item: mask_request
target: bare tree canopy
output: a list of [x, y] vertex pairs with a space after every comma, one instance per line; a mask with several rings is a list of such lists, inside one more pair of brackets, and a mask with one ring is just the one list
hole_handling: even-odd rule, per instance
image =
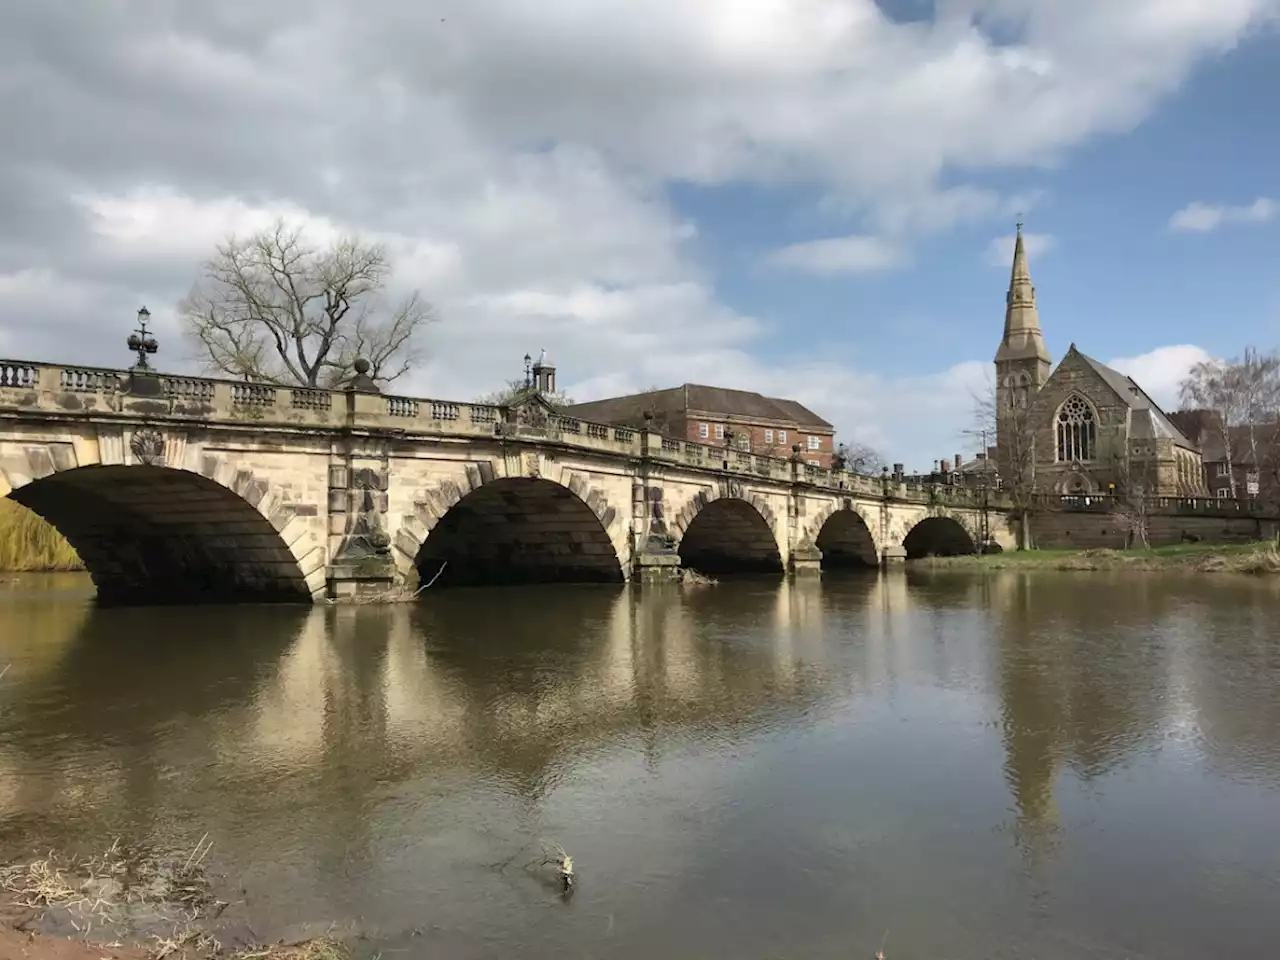
[[869, 474], [878, 473], [885, 461], [876, 449], [860, 440], [839, 443], [833, 458], [833, 467], [861, 474]]
[[1260, 425], [1274, 423], [1280, 415], [1280, 355], [1261, 353], [1254, 348], [1246, 348], [1242, 357], [1228, 361], [1210, 360], [1195, 364], [1180, 385], [1181, 398], [1185, 406], [1207, 410], [1214, 414], [1210, 421], [1219, 434], [1224, 453], [1232, 499], [1239, 496], [1233, 467], [1238, 451], [1233, 450], [1233, 428], [1243, 428], [1247, 438], [1248, 463], [1256, 465], [1260, 462], [1257, 431]]
[[386, 384], [405, 374], [419, 357], [419, 333], [434, 318], [432, 309], [416, 291], [388, 310], [383, 296], [392, 271], [389, 254], [383, 246], [348, 237], [321, 248], [309, 244], [302, 231], [281, 222], [245, 238], [229, 237], [205, 265], [203, 278], [178, 307], [188, 335], [197, 343], [208, 367], [239, 379], [284, 385], [332, 387], [348, 378], [357, 357], [369, 361], [371, 378]]
[[984, 391], [972, 393], [974, 426], [965, 434], [980, 441], [985, 448], [997, 443], [996, 460], [1000, 488], [1011, 501], [1018, 524], [1020, 549], [1030, 549], [1032, 545], [1031, 518], [1036, 505], [1037, 484], [1035, 450], [1035, 432], [1029, 402], [1000, 405], [995, 381], [991, 380]]
[[1114, 487], [1112, 494], [1110, 512], [1126, 532], [1126, 548], [1131, 547], [1149, 548], [1149, 502], [1157, 487], [1157, 474], [1155, 465], [1149, 457], [1134, 457], [1125, 452], [1114, 452], [1111, 458]]
[[505, 388], [477, 397], [475, 402], [497, 406], [509, 406], [535, 395], [540, 395], [542, 399], [555, 409], [571, 405], [575, 402], [563, 392], [545, 393], [538, 391], [535, 385], [531, 385], [520, 379], [508, 380]]

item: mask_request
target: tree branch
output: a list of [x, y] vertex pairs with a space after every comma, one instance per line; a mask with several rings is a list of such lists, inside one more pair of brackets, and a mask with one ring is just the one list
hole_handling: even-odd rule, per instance
[[187, 334], [212, 370], [251, 381], [308, 386], [333, 385], [349, 378], [356, 357], [369, 359], [373, 379], [387, 383], [405, 374], [421, 356], [420, 337], [423, 327], [435, 319], [434, 310], [414, 290], [392, 311], [383, 310], [383, 295], [391, 276], [390, 256], [383, 246], [345, 237], [323, 250], [308, 245], [301, 230], [280, 221], [246, 239], [228, 238], [205, 265], [203, 279], [178, 306]]

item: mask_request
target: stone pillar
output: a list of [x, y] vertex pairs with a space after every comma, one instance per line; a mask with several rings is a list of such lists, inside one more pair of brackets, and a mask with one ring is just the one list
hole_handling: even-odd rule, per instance
[[822, 551], [810, 542], [791, 548], [790, 565], [791, 572], [798, 577], [810, 577], [820, 575], [821, 569]]
[[[373, 438], [348, 435], [335, 444], [329, 471], [329, 494], [331, 561], [327, 574], [327, 587], [330, 598], [347, 599], [389, 592], [396, 585], [397, 572], [386, 522], [389, 479], [389, 449], [384, 442]], [[363, 419], [380, 416], [386, 405], [375, 384], [368, 376], [369, 364], [357, 359], [353, 377], [346, 390], [346, 424], [349, 430]]]
[[633, 578], [642, 583], [649, 583], [675, 580], [679, 577], [680, 559], [675, 539], [666, 523], [665, 492], [661, 483], [663, 469], [654, 462], [661, 455], [663, 436], [653, 428], [654, 417], [650, 411], [644, 411], [644, 425], [641, 435], [642, 453], [639, 475], [633, 483], [633, 528], [635, 532], [633, 551]]
[[906, 561], [906, 549], [900, 544], [890, 544], [885, 547], [882, 553], [881, 561], [884, 566], [896, 566]]

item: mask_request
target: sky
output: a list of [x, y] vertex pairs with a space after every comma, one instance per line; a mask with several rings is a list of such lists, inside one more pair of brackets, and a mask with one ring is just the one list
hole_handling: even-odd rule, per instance
[[985, 390], [1001, 332], [1015, 221], [1023, 219], [1046, 340], [1056, 361], [1070, 345], [1134, 375], [1162, 405], [1177, 407], [1177, 384], [1194, 361], [1280, 346], [1280, 135], [1273, 92], [1280, 89], [1280, 0], [494, 0], [138, 0], [128, 3], [8, 0], [0, 38], [0, 357], [126, 367], [124, 340], [145, 303], [159, 336], [161, 369], [198, 370], [175, 309], [220, 241], [287, 218], [320, 242], [345, 233], [385, 244], [395, 260], [394, 293], [419, 289], [438, 317], [424, 334], [425, 359], [393, 392], [467, 401], [522, 374], [522, 356], [545, 348], [577, 401], [696, 381], [799, 399], [853, 438], [914, 469], [972, 448], [973, 396]]

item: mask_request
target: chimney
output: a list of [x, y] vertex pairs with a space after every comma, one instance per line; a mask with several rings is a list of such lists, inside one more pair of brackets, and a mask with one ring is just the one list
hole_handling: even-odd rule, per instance
[[963, 464], [962, 454], [958, 453], [954, 455], [954, 467], [955, 471], [960, 472]]
[[901, 480], [904, 473], [904, 464], [900, 463], [894, 463], [892, 473], [893, 477], [897, 480]]

